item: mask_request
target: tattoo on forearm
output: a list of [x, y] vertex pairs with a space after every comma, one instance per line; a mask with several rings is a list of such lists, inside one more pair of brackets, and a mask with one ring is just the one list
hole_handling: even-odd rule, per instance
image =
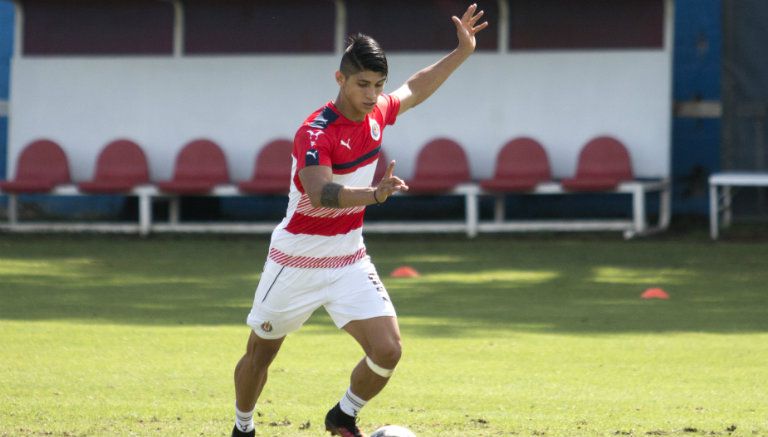
[[337, 183], [330, 182], [323, 186], [321, 194], [321, 205], [325, 207], [336, 208], [340, 208], [339, 194], [343, 186]]

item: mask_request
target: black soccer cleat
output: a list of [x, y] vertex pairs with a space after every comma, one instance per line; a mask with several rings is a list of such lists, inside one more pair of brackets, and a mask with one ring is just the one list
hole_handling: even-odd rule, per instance
[[340, 408], [338, 403], [326, 414], [325, 422], [326, 430], [330, 432], [332, 436], [349, 437], [366, 437], [356, 425], [356, 418], [345, 414]]
[[236, 427], [238, 426], [234, 426], [232, 432], [231, 436], [234, 437], [255, 437], [255, 429], [250, 431], [251, 432], [245, 432], [241, 431]]

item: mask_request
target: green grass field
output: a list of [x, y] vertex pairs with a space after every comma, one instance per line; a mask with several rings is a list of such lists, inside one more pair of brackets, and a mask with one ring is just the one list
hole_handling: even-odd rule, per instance
[[[361, 412], [361, 425], [368, 431], [387, 423], [405, 424], [421, 436], [767, 436], [768, 427], [768, 244], [665, 237], [625, 242], [611, 236], [485, 237], [472, 241], [461, 238], [368, 237], [368, 248], [399, 310], [405, 356], [388, 388]], [[231, 431], [233, 411], [232, 367], [243, 352], [248, 330], [244, 322], [266, 253], [267, 237], [166, 237], [143, 240], [126, 237], [0, 236], [0, 436], [139, 436], [148, 435], [225, 436]], [[350, 337], [336, 329], [321, 309], [301, 331], [289, 337], [272, 368], [269, 382], [257, 409], [257, 436], [321, 436], [324, 413], [347, 388], [349, 371], [362, 355]], [[418, 279], [387, 279], [388, 273], [404, 263], [423, 272]], [[672, 295], [669, 301], [639, 299], [648, 287], [662, 287]]]

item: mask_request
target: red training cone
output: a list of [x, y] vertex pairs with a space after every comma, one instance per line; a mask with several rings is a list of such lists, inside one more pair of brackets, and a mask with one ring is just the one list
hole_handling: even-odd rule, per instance
[[666, 300], [669, 299], [669, 294], [660, 288], [649, 288], [642, 293], [641, 296], [642, 299], [662, 299]]
[[407, 278], [418, 277], [421, 275], [416, 270], [409, 266], [401, 266], [392, 271], [390, 276], [396, 278]]

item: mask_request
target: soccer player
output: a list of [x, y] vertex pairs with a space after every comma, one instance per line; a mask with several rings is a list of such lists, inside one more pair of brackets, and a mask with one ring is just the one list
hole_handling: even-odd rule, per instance
[[390, 162], [381, 181], [375, 187], [371, 186], [379, 154], [384, 127], [395, 123], [396, 118], [428, 98], [476, 49], [475, 35], [489, 24], [477, 24], [483, 14], [473, 3], [460, 18], [453, 16], [458, 38], [457, 48], [437, 62], [416, 73], [390, 95], [382, 93], [388, 72], [386, 55], [372, 38], [361, 34], [351, 37], [335, 76], [340, 89], [337, 97], [310, 115], [299, 128], [294, 138], [292, 177], [286, 216], [273, 232], [267, 260], [246, 322], [252, 328], [245, 353], [235, 368], [236, 420], [231, 436], [255, 436], [253, 410], [267, 379], [268, 368], [278, 352], [287, 334], [299, 329], [317, 307], [324, 306], [336, 325], [350, 334], [361, 346], [365, 355], [352, 370], [349, 387], [325, 418], [326, 429], [333, 435], [355, 437], [364, 435], [356, 425], [356, 416], [366, 403], [385, 387], [401, 356], [401, 340], [394, 307], [366, 252], [362, 236], [363, 217], [366, 206], [383, 204], [392, 194], [409, 189], [403, 180], [394, 175], [395, 161]]

